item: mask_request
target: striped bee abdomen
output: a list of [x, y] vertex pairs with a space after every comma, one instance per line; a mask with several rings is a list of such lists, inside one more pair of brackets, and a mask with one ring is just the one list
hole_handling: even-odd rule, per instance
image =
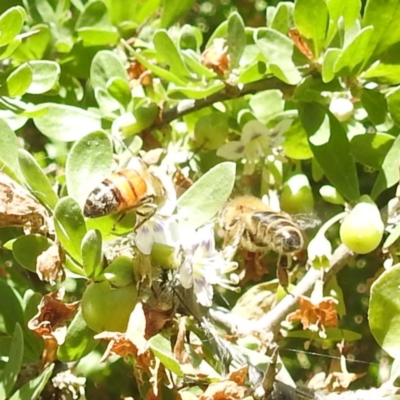
[[118, 212], [125, 211], [140, 205], [142, 199], [146, 198], [147, 192], [147, 185], [145, 181], [136, 170], [125, 169], [113, 174], [98, 185], [89, 195], [85, 204], [84, 213], [86, 217], [94, 218]]

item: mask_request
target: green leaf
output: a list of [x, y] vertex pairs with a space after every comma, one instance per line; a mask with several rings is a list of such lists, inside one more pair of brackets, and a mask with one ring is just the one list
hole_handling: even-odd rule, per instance
[[2, 171], [14, 179], [20, 182], [22, 181], [22, 176], [20, 168], [18, 161], [18, 154], [19, 146], [17, 138], [15, 134], [9, 127], [6, 122], [0, 119], [0, 167]]
[[83, 40], [83, 44], [85, 47], [96, 46], [104, 46], [108, 45], [109, 46], [117, 44], [120, 37], [119, 32], [112, 30], [107, 30], [96, 28], [85, 27], [81, 28], [77, 31], [79, 36]]
[[394, 141], [383, 162], [378, 175], [371, 192], [371, 197], [374, 201], [384, 190], [393, 186], [400, 181], [398, 161], [400, 158], [400, 134]]
[[41, 106], [46, 107], [46, 113], [43, 115], [35, 117], [33, 119], [36, 126], [44, 135], [54, 140], [58, 140], [67, 142], [79, 140], [90, 133], [101, 130], [101, 119], [100, 115], [94, 113], [81, 108], [60, 104], [48, 103]]
[[8, 400], [36, 400], [39, 396], [53, 372], [54, 364], [49, 365], [39, 376], [31, 380], [27, 383], [20, 389], [14, 393], [12, 397]]
[[102, 250], [102, 236], [99, 230], [95, 229], [87, 232], [82, 241], [81, 248], [82, 258], [83, 262], [83, 266], [87, 277], [94, 278], [101, 272]]
[[21, 304], [21, 300], [18, 294], [8, 284], [1, 280], [0, 281], [0, 331], [7, 334], [11, 336], [15, 329], [16, 322], [23, 326], [25, 326], [24, 316]]
[[196, 53], [198, 52], [203, 42], [203, 38], [200, 28], [192, 26], [188, 24], [186, 24], [180, 29], [179, 47], [182, 51], [185, 50], [191, 50]]
[[16, 260], [20, 265], [29, 270], [36, 273], [36, 269], [37, 257], [39, 256], [51, 246], [52, 242], [44, 236], [32, 234], [19, 237], [12, 244], [12, 248], [13, 254]]
[[6, 80], [4, 86], [1, 86], [0, 93], [5, 96], [14, 97], [21, 96], [26, 93], [28, 89], [32, 82], [32, 71], [29, 64], [22, 64], [9, 75]]
[[195, 0], [182, 0], [178, 1], [174, 0], [163, 0], [162, 3], [163, 7], [161, 15], [161, 19], [160, 26], [162, 28], [168, 28], [174, 24], [180, 18], [184, 16], [191, 8], [195, 2]]
[[93, 58], [90, 71], [90, 75], [91, 81], [93, 88], [100, 87], [107, 91], [107, 84], [110, 79], [114, 79], [118, 77], [128, 82], [128, 76], [120, 58], [114, 52], [106, 50], [102, 50], [97, 53]]
[[350, 144], [352, 153], [357, 162], [361, 163], [363, 165], [379, 170], [388, 152], [392, 146], [395, 138], [391, 135], [382, 133], [377, 133], [375, 134], [363, 134], [354, 136], [351, 140]]
[[54, 209], [55, 206], [59, 199], [57, 195], [53, 189], [51, 184], [48, 178], [43, 171], [33, 156], [29, 152], [24, 149], [18, 149], [18, 158], [21, 169], [27, 183], [30, 189], [41, 202], [49, 207], [49, 208]]
[[117, 26], [126, 21], [136, 21], [136, 15], [139, 3], [141, 3], [140, 1], [136, 0], [127, 1], [123, 0], [106, 0], [107, 8], [110, 20], [111, 20], [112, 24]]
[[8, 356], [8, 361], [5, 366], [4, 370], [2, 372], [0, 382], [0, 398], [4, 399], [9, 395], [15, 384], [21, 369], [24, 349], [23, 332], [19, 324], [17, 322], [14, 332]]
[[[167, 80], [167, 81], [179, 86], [184, 86], [186, 82], [171, 72], [152, 63], [148, 61], [148, 54], [144, 51], [140, 53], [135, 51], [130, 48], [129, 50], [136, 59], [145, 67], [156, 75], [163, 79]], [[142, 55], [145, 54], [146, 56]]]
[[79, 360], [91, 352], [97, 345], [99, 341], [94, 339], [93, 337], [95, 333], [87, 327], [86, 323], [83, 318], [81, 308], [79, 308], [68, 328], [64, 344], [59, 347], [57, 353], [57, 357], [60, 361], [65, 363]]
[[369, 50], [370, 56], [376, 56], [382, 53], [392, 46], [400, 41], [400, 26], [399, 22], [400, 18], [400, 4], [399, 0], [388, 0], [384, 1], [378, 0], [368, 0], [365, 7], [363, 20], [362, 23], [364, 27], [371, 25], [374, 27], [374, 33], [369, 44]]
[[340, 122], [319, 103], [299, 103], [299, 113], [300, 119], [307, 134], [311, 150], [328, 179], [344, 198], [356, 201], [360, 197], [358, 178], [354, 160], [350, 152], [350, 146], [346, 132]]
[[284, 107], [284, 103], [283, 96], [282, 92], [278, 90], [269, 90], [261, 92], [255, 94], [249, 99], [249, 103], [250, 107], [254, 114], [257, 119], [264, 123], [266, 123], [274, 116], [282, 112]]
[[328, 8], [324, 0], [296, 0], [294, 8], [294, 19], [295, 25], [301, 35], [306, 38], [312, 40], [313, 44], [313, 54], [316, 59], [319, 57], [323, 48], [327, 31], [329, 17]]
[[228, 35], [227, 40], [228, 52], [230, 59], [230, 69], [238, 67], [246, 45], [246, 37], [245, 28], [243, 20], [240, 15], [236, 11], [229, 16], [228, 21]]
[[228, 125], [228, 119], [226, 115], [222, 113], [215, 112], [206, 116], [201, 117], [196, 123], [194, 130], [196, 141], [201, 148], [212, 150], [216, 150], [223, 145], [227, 136], [229, 132]]
[[304, 160], [312, 158], [313, 154], [311, 150], [308, 142], [307, 135], [299, 121], [295, 121], [290, 127], [284, 134], [285, 140], [283, 144], [284, 152], [285, 156], [295, 160]]
[[289, 2], [282, 2], [277, 5], [271, 23], [267, 21], [269, 27], [285, 35], [289, 30], [291, 26], [292, 16], [293, 14], [294, 4]]
[[400, 327], [400, 297], [398, 289], [400, 285], [400, 265], [397, 265], [392, 268], [384, 272], [373, 284], [371, 288], [370, 300], [368, 314], [370, 329], [377, 342], [391, 357], [396, 358], [400, 357], [400, 343], [398, 339], [398, 334]]
[[327, 83], [331, 81], [335, 78], [334, 67], [335, 64], [340, 54], [341, 55], [343, 50], [334, 48], [330, 48], [324, 53], [323, 57], [322, 70], [322, 77], [324, 82]]
[[353, 25], [359, 16], [361, 8], [361, 0], [348, 0], [344, 1], [340, 0], [327, 0], [327, 5], [329, 13], [329, 26], [325, 45], [329, 45], [332, 40], [336, 34], [338, 29], [338, 23], [341, 18], [343, 21], [344, 29], [349, 30]]
[[178, 76], [182, 78], [186, 81], [190, 74], [178, 50], [172, 40], [168, 34], [165, 30], [158, 30], [154, 35], [153, 39], [153, 43], [158, 55], [164, 62], [168, 64], [171, 69], [171, 72]]
[[136, 134], [150, 127], [159, 114], [159, 109], [157, 105], [153, 103], [146, 107], [139, 107], [132, 111], [132, 124], [121, 127], [121, 133], [124, 137], [128, 137]]
[[126, 110], [132, 98], [131, 90], [130, 90], [128, 82], [122, 78], [116, 77], [108, 81], [107, 86], [107, 90], [110, 95], [115, 99], [116, 99]]
[[66, 181], [69, 195], [78, 203], [82, 209], [90, 192], [105, 178], [111, 173], [112, 155], [112, 146], [109, 137], [102, 131], [92, 133], [77, 141], [72, 147], [68, 155], [66, 163]]
[[60, 68], [59, 64], [53, 61], [43, 60], [38, 61], [34, 60], [28, 64], [32, 70], [32, 81], [27, 92], [31, 94], [41, 94], [47, 92], [52, 89], [57, 82], [60, 74]]
[[400, 125], [400, 88], [398, 87], [389, 92], [387, 95], [387, 102], [389, 111], [394, 121], [397, 125]]
[[333, 69], [334, 72], [342, 76], [356, 76], [362, 71], [365, 64], [368, 60], [369, 55], [370, 41], [374, 34], [374, 28], [370, 26], [369, 27], [363, 28], [351, 42], [346, 47], [337, 59]]
[[386, 98], [384, 94], [378, 91], [364, 88], [363, 87], [361, 95], [361, 101], [372, 123], [375, 125], [383, 124], [386, 119], [388, 110]]
[[184, 375], [179, 362], [174, 356], [172, 352], [170, 339], [168, 340], [160, 334], [153, 336], [149, 341], [149, 346], [153, 353], [161, 362], [168, 370], [181, 377]]
[[24, 9], [20, 6], [16, 6], [9, 9], [3, 13], [0, 17], [0, 46], [4, 46], [12, 42], [17, 35], [21, 32], [23, 24], [25, 20], [26, 14]]
[[390, 234], [386, 239], [382, 247], [383, 249], [387, 249], [391, 246], [397, 241], [400, 236], [400, 224], [397, 224], [393, 231]]
[[231, 162], [224, 162], [217, 165], [211, 169], [190, 187], [178, 200], [178, 209], [179, 221], [182, 226], [195, 229], [208, 222], [223, 206], [228, 199], [232, 191], [235, 179], [235, 164]]
[[16, 38], [6, 46], [2, 47], [0, 47], [0, 60], [3, 60], [10, 57], [14, 52], [20, 45], [22, 42], [22, 40], [18, 37]]
[[182, 51], [182, 55], [185, 62], [190, 70], [200, 76], [203, 76], [207, 78], [213, 78], [217, 77], [217, 74], [213, 71], [202, 64], [201, 63], [199, 57], [197, 53], [190, 49], [187, 49]]
[[80, 262], [82, 261], [81, 256], [81, 244], [86, 232], [85, 222], [79, 205], [75, 201], [75, 200], [69, 197], [63, 197], [57, 204], [54, 212], [55, 220], [55, 228], [57, 236], [61, 244], [68, 253], [74, 258]]
[[[296, 84], [300, 82], [301, 76], [292, 59], [294, 47], [293, 42], [286, 36], [269, 28], [261, 28], [254, 31], [254, 39], [261, 53], [268, 63], [272, 72], [279, 78], [290, 84]], [[275, 69], [270, 67], [276, 67]]]

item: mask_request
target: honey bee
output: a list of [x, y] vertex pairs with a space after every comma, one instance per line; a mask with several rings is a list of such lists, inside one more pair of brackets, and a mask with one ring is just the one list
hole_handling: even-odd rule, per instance
[[224, 232], [223, 254], [227, 260], [231, 260], [239, 247], [250, 252], [263, 254], [268, 251], [273, 251], [279, 254], [277, 273], [281, 286], [286, 290], [289, 283], [287, 268], [290, 266], [291, 256], [304, 248], [304, 238], [301, 231], [309, 227], [314, 227], [320, 222], [315, 218], [310, 218], [298, 219], [283, 212], [274, 211], [260, 199], [252, 196], [242, 196], [228, 202], [221, 211], [219, 219], [220, 225]]
[[166, 200], [166, 191], [161, 181], [155, 174], [151, 172], [140, 158], [134, 157], [129, 163], [129, 168], [121, 170], [112, 174], [101, 182], [89, 195], [84, 206], [84, 217], [94, 218], [117, 213], [123, 213], [122, 215], [135, 208], [137, 216], [141, 217], [141, 221], [137, 228], [154, 215], [158, 207], [162, 206]]

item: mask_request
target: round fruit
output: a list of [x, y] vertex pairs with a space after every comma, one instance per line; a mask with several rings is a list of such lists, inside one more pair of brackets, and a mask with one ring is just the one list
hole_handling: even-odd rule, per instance
[[281, 209], [286, 212], [291, 214], [295, 214], [312, 212], [314, 209], [314, 200], [310, 184], [306, 175], [302, 174], [296, 174], [291, 177], [284, 183], [283, 188], [281, 194], [280, 201]]
[[352, 251], [359, 254], [366, 254], [376, 249], [381, 242], [384, 230], [384, 226], [378, 209], [373, 202], [364, 201], [357, 204], [344, 220], [340, 228], [340, 237], [343, 243]]
[[112, 288], [107, 280], [99, 283], [93, 283], [88, 286], [83, 295], [81, 304], [83, 317], [89, 328], [97, 332], [107, 331], [118, 332], [125, 332], [127, 328], [129, 317], [135, 306], [137, 301], [137, 290], [135, 284], [130, 284], [126, 286], [118, 288]]

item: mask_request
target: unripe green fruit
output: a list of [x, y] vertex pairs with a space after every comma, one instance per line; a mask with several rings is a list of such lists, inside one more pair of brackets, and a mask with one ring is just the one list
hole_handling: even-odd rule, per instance
[[377, 248], [381, 242], [384, 230], [384, 226], [377, 206], [366, 196], [362, 196], [363, 201], [357, 204], [344, 220], [340, 228], [340, 237], [343, 243], [352, 251], [359, 254], [365, 254], [371, 252]]
[[284, 183], [283, 188], [281, 194], [280, 201], [281, 209], [289, 214], [293, 214], [308, 213], [314, 210], [314, 200], [310, 184], [306, 175], [302, 174], [296, 174], [291, 177]]
[[89, 328], [96, 332], [108, 331], [115, 332], [124, 332], [126, 331], [130, 315], [136, 305], [137, 299], [137, 290], [135, 284], [131, 284], [118, 288], [112, 288], [107, 280], [102, 282], [90, 284], [86, 289], [83, 295], [81, 304], [83, 317]]

